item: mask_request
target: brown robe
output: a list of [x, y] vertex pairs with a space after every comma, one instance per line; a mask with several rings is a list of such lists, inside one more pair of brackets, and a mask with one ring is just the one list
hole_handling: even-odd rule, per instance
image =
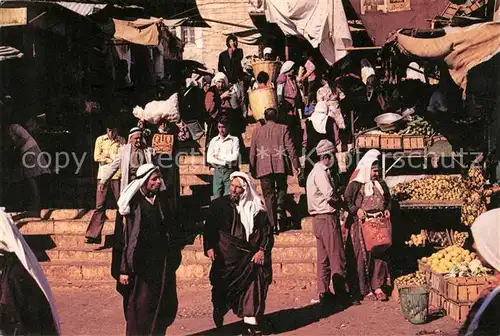
[[[259, 212], [254, 218], [254, 229], [247, 242], [244, 228], [236, 208], [232, 205], [229, 196], [223, 196], [213, 201], [205, 227], [204, 238], [204, 244], [205, 254], [209, 249], [214, 249], [216, 257], [210, 272], [210, 281], [213, 287], [212, 294], [212, 302], [215, 309], [219, 309], [224, 315], [230, 308], [238, 317], [259, 317], [263, 315], [265, 310], [265, 302], [269, 285], [272, 280], [271, 251], [273, 244], [273, 233], [265, 212]], [[261, 248], [265, 253], [265, 262], [263, 266], [250, 262], [252, 258]]]
[[116, 278], [120, 274], [129, 275], [129, 285], [125, 286], [118, 283], [117, 289], [123, 296], [124, 313], [127, 322], [126, 335], [164, 335], [168, 326], [172, 324], [175, 318], [178, 307], [175, 272], [180, 262], [180, 252], [172, 243], [173, 228], [167, 222], [167, 217], [170, 224], [173, 213], [162, 207], [158, 196], [152, 206], [139, 191], [131, 202], [131, 213], [125, 217], [125, 226], [122, 232], [119, 228], [115, 230], [118, 240], [114, 248], [114, 258], [119, 257], [119, 261], [114, 259], [112, 272]]
[[379, 181], [384, 192], [383, 196], [374, 186], [374, 195], [365, 198], [363, 184], [353, 181], [347, 187], [344, 195], [352, 218], [346, 248], [347, 270], [347, 278], [351, 294], [365, 296], [379, 288], [388, 282], [390, 278], [389, 269], [386, 255], [374, 255], [366, 250], [357, 214], [358, 209], [362, 209], [368, 212], [390, 210], [390, 192], [385, 182]]

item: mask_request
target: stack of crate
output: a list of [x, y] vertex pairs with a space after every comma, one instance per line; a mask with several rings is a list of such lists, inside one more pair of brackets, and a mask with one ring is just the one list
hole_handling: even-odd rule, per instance
[[430, 288], [429, 305], [438, 308], [444, 309], [449, 317], [462, 324], [466, 319], [470, 310], [476, 301], [481, 297], [481, 293], [489, 287], [498, 285], [496, 277], [492, 276], [464, 277], [447, 278], [444, 274], [433, 272], [428, 266], [419, 261], [419, 270], [425, 273]]

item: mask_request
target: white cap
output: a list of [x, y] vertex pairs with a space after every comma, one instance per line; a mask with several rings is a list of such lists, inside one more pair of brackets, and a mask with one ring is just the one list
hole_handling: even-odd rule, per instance
[[272, 48], [268, 47], [266, 47], [265, 49], [264, 47], [263, 53], [264, 55], [268, 54], [272, 54], [272, 50], [273, 52]]

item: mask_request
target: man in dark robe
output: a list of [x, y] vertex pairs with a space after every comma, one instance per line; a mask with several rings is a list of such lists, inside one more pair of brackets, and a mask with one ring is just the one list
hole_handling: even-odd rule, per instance
[[168, 326], [172, 324], [176, 316], [178, 304], [177, 297], [175, 272], [179, 264], [179, 259], [172, 241], [173, 227], [170, 221], [175, 215], [164, 206], [160, 200], [159, 192], [162, 180], [158, 167], [151, 164], [146, 164], [138, 167], [136, 179], [128, 185], [122, 194], [118, 202], [120, 215], [125, 216], [125, 226], [123, 230], [116, 230], [118, 241], [114, 249], [119, 249], [121, 253], [114, 253], [114, 257], [119, 257], [119, 261], [113, 261], [112, 273], [118, 280], [117, 290], [123, 295], [123, 303], [125, 316], [127, 324], [126, 329], [126, 335], [164, 335]]
[[46, 278], [35, 256], [10, 217], [0, 207], [0, 335], [56, 335], [60, 334], [57, 315], [51, 291]]
[[247, 175], [241, 172], [233, 172], [231, 176], [230, 195], [221, 197], [213, 201], [205, 227], [204, 240], [205, 253], [213, 262], [210, 274], [210, 281], [213, 287], [212, 291], [213, 315], [216, 326], [221, 328], [225, 313], [230, 309], [245, 322], [245, 333], [252, 335], [259, 334], [257, 319], [264, 315], [268, 287], [272, 280], [271, 251], [273, 244], [273, 237], [271, 225], [266, 214], [264, 205]]

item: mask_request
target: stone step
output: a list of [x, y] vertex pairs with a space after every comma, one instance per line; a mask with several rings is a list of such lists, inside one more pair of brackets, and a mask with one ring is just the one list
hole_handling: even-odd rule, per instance
[[[49, 282], [55, 281], [59, 282], [70, 281], [112, 281], [110, 270], [110, 263], [101, 261], [91, 262], [79, 262], [78, 264], [73, 261], [55, 261], [41, 263], [42, 268]], [[293, 262], [283, 262], [281, 263], [273, 263], [273, 278], [288, 278], [292, 276], [295, 278], [310, 278], [312, 281], [316, 276], [315, 271], [316, 267], [314, 262], [305, 262], [301, 263]], [[181, 280], [186, 279], [207, 279], [210, 271], [211, 264], [194, 264], [192, 265], [181, 265], [176, 272], [177, 278]]]
[[[97, 262], [111, 262], [113, 249], [109, 248], [101, 250], [75, 249], [57, 248], [45, 251], [51, 262], [60, 260], [73, 261], [76, 263], [80, 261]], [[273, 262], [316, 262], [316, 249], [315, 245], [303, 246], [294, 246], [276, 245], [272, 251], [272, 258]], [[204, 254], [202, 246], [187, 246], [182, 251], [182, 265], [203, 264], [209, 264], [210, 261]]]
[[[81, 219], [79, 220], [89, 221], [93, 213], [91, 210], [85, 209], [41, 209], [41, 218], [44, 220], [53, 220], [55, 221], [66, 220]], [[106, 211], [106, 216], [110, 219], [115, 219], [116, 210], [110, 209]], [[32, 221], [36, 219], [30, 218], [25, 218], [17, 221], [18, 225], [22, 226], [24, 223]], [[13, 217], [21, 213], [17, 212], [11, 212], [10, 215]]]
[[[69, 241], [73, 241], [78, 239], [84, 241], [84, 237], [88, 223], [86, 221], [78, 220], [56, 221], [45, 221], [35, 220], [24, 225], [20, 230], [27, 239], [33, 236], [32, 240], [40, 239], [44, 238], [57, 239], [61, 242]], [[301, 230], [295, 230], [286, 232], [274, 237], [277, 244], [304, 244], [314, 237], [309, 233], [312, 231], [312, 217], [306, 217], [301, 220]], [[109, 220], [104, 223], [103, 232], [103, 241], [109, 235], [114, 234], [114, 220]], [[201, 236], [197, 236], [194, 240], [193, 245], [201, 244]], [[94, 245], [83, 244], [92, 248]], [[79, 242], [78, 246], [82, 246]]]
[[[181, 186], [181, 196], [190, 196], [195, 195], [198, 193], [208, 195], [210, 195], [212, 191], [212, 186], [208, 183], [204, 184], [196, 185], [189, 185]], [[300, 195], [305, 195], [305, 189], [297, 183], [295, 184], [289, 184], [287, 190], [287, 195], [293, 194], [295, 199], [297, 195], [300, 198]], [[262, 196], [262, 190], [260, 184], [256, 183], [257, 191]]]
[[[110, 279], [104, 280], [63, 280], [49, 279], [50, 288], [79, 289], [91, 290], [97, 287], [104, 287], [114, 289], [116, 286], [116, 281], [110, 277]], [[274, 277], [271, 286], [289, 290], [299, 288], [301, 289], [316, 288], [316, 279], [312, 278], [309, 275], [304, 277]], [[178, 277], [177, 285], [183, 288], [188, 287], [197, 287], [199, 288], [204, 287], [209, 291], [211, 287], [208, 277], [204, 278], [182, 278]]]
[[113, 235], [109, 234], [107, 235], [103, 234], [101, 244], [86, 244], [86, 240], [84, 235], [76, 234], [53, 234], [49, 235], [29, 235], [24, 237], [32, 249], [38, 253], [45, 253], [45, 251], [57, 248], [73, 249], [90, 250], [88, 251], [107, 248], [112, 246], [113, 242]]
[[[212, 175], [211, 168], [202, 164], [198, 164], [196, 165], [185, 165], [181, 167], [180, 168], [180, 175], [190, 175], [194, 174], [199, 175]], [[244, 164], [240, 165], [239, 170], [243, 172], [249, 172], [249, 165], [247, 164]]]
[[[213, 175], [189, 174], [184, 174], [186, 175], [181, 175], [180, 180], [180, 185], [183, 186], [198, 185], [211, 184], [213, 180]], [[287, 179], [287, 183], [290, 185], [294, 184], [298, 184], [297, 177], [293, 176], [288, 176]], [[254, 181], [257, 185], [260, 184], [260, 180], [254, 180]]]
[[[88, 221], [82, 220], [48, 221], [38, 220], [40, 221], [32, 221], [22, 226], [20, 230], [23, 235], [42, 235], [46, 234], [55, 235], [79, 235], [84, 236], [89, 223]], [[114, 233], [114, 219], [109, 219], [104, 224], [102, 232], [103, 235], [109, 235]]]

